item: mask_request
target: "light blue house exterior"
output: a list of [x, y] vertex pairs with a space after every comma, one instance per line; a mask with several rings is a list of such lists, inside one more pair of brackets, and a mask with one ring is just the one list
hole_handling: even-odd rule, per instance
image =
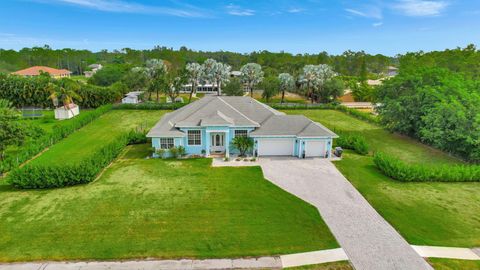
[[189, 155], [200, 155], [204, 156], [223, 155], [228, 157], [239, 153], [232, 145], [232, 140], [237, 136], [244, 136], [251, 137], [254, 141], [254, 148], [250, 154], [258, 156], [283, 156], [310, 157], [331, 157], [332, 140], [338, 136], [318, 123], [312, 121], [304, 116], [298, 115], [286, 115], [266, 105], [248, 97], [231, 97], [207, 96], [180, 109], [164, 116], [152, 129], [146, 136], [152, 138], [152, 146], [156, 149], [166, 149], [182, 146]]

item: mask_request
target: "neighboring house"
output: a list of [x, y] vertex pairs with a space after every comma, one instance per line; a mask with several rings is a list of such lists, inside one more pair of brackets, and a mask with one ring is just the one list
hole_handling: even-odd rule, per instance
[[103, 68], [104, 67], [100, 64], [92, 64], [87, 67], [91, 70], [89, 71], [84, 71], [84, 76], [88, 78], [93, 76], [97, 71]]
[[[217, 92], [217, 86], [212, 84], [204, 84], [202, 85], [198, 85], [196, 91], [196, 93], [200, 93], [209, 94], [209, 93], [216, 94]], [[191, 84], [185, 84], [181, 90], [178, 92], [183, 93], [190, 93], [192, 86]]]
[[35, 66], [28, 68], [14, 72], [12, 74], [21, 76], [28, 77], [38, 76], [43, 72], [50, 74], [51, 77], [56, 78], [70, 77], [71, 72], [69, 70], [63, 69], [57, 69], [49, 67], [43, 66]]
[[196, 155], [204, 154], [208, 157], [212, 154], [224, 154], [227, 158], [231, 154], [239, 153], [232, 147], [232, 140], [237, 136], [247, 136], [253, 138], [254, 142], [253, 153], [258, 156], [285, 156], [308, 157], [331, 157], [332, 139], [338, 137], [337, 135], [322, 125], [313, 121], [302, 115], [287, 115], [249, 97], [219, 96], [207, 96], [166, 115], [150, 130], [146, 137], [152, 138], [152, 146], [156, 149], [167, 149], [180, 146], [185, 147], [187, 154]]
[[398, 68], [392, 66], [388, 66], [390, 67], [387, 67], [387, 74], [385, 74], [389, 77], [393, 77], [397, 75], [398, 75]]
[[140, 97], [143, 93], [143, 91], [134, 91], [127, 93], [123, 99], [122, 98], [122, 103], [125, 104], [137, 104], [141, 102], [141, 98]]
[[231, 70], [230, 75], [231, 78], [236, 77], [240, 77], [242, 74], [242, 72], [240, 71], [232, 71]]

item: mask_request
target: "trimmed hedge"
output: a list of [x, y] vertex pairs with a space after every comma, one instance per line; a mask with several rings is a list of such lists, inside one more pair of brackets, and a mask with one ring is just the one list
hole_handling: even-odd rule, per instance
[[340, 134], [338, 138], [335, 140], [335, 144], [345, 149], [350, 149], [361, 155], [367, 155], [369, 152], [369, 146], [363, 136], [355, 134]]
[[396, 180], [406, 182], [475, 182], [480, 181], [480, 165], [451, 165], [437, 166], [413, 164], [406, 163], [392, 156], [382, 153], [376, 153], [373, 159], [376, 166], [382, 173]]
[[105, 113], [111, 110], [112, 105], [105, 105], [93, 111], [85, 112], [70, 120], [61, 124], [57, 124], [53, 127], [52, 132], [38, 138], [30, 141], [24, 144], [15, 155], [10, 155], [0, 162], [0, 174], [9, 171], [30, 159], [48, 147], [56, 143], [99, 117]]
[[174, 110], [182, 107], [188, 104], [189, 103], [159, 103], [145, 102], [147, 103], [131, 104], [115, 104], [112, 109], [125, 110]]
[[375, 124], [380, 124], [380, 119], [372, 114], [360, 111], [356, 109], [349, 108], [345, 106], [338, 104], [328, 103], [330, 104], [310, 104], [288, 103], [276, 103], [272, 104], [267, 104], [275, 109], [282, 110], [336, 110], [341, 111], [356, 118]]
[[17, 188], [30, 189], [34, 189], [55, 188], [88, 183], [94, 180], [100, 172], [116, 158], [129, 143], [138, 143], [138, 139], [142, 134], [138, 135], [137, 132], [129, 132], [118, 137], [112, 142], [104, 146], [90, 156], [86, 158], [78, 164], [64, 164], [32, 165], [28, 164], [21, 168], [13, 170], [8, 176], [7, 181]]

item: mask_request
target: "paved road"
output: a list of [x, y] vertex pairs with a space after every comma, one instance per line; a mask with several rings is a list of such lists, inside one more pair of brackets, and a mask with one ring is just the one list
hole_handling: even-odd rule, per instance
[[270, 158], [261, 158], [259, 161], [262, 167], [265, 177], [278, 186], [317, 207], [321, 215], [349, 258], [355, 269], [360, 270], [412, 270], [433, 269], [426, 261], [417, 254], [414, 250], [373, 208], [364, 198], [336, 168], [330, 161], [322, 159]]

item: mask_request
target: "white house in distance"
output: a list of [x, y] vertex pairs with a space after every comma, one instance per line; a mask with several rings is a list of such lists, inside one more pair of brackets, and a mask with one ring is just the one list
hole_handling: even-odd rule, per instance
[[97, 71], [103, 68], [104, 67], [100, 64], [92, 64], [88, 66], [91, 70], [89, 71], [84, 71], [84, 76], [88, 78], [93, 76]]
[[122, 104], [137, 104], [141, 102], [141, 98], [140, 97], [143, 93], [143, 91], [133, 91], [128, 93], [127, 93], [123, 99], [122, 100]]
[[59, 120], [63, 120], [72, 118], [79, 114], [79, 106], [73, 103], [70, 103], [70, 104], [56, 108], [54, 111], [55, 117], [55, 119]]
[[[217, 86], [216, 84], [212, 84], [207, 82], [208, 83], [201, 84], [197, 86], [196, 93], [197, 93], [210, 94], [208, 93], [216, 94], [217, 92]], [[185, 84], [181, 90], [180, 89], [180, 93], [190, 93], [192, 85], [190, 84]], [[243, 74], [239, 71], [231, 71], [230, 74], [230, 78], [237, 78], [241, 76]], [[248, 91], [248, 88], [244, 87], [244, 91]]]

